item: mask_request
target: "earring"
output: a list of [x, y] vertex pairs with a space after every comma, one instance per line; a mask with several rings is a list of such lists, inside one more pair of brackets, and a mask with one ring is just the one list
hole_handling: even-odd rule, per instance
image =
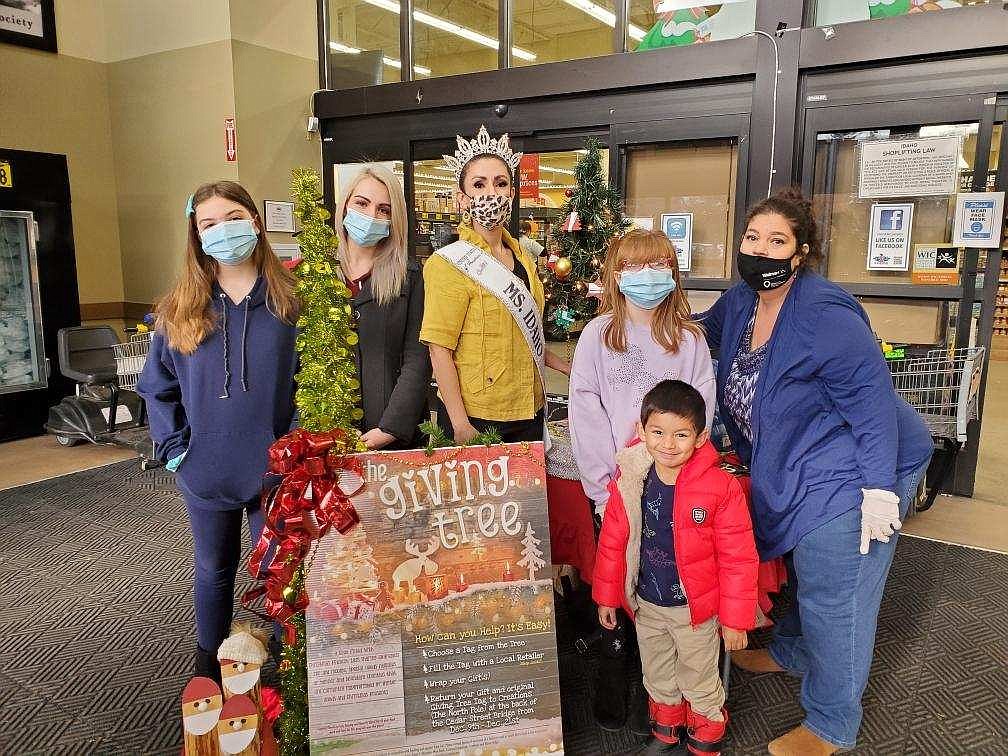
[[462, 225], [468, 226], [472, 226], [472, 217], [471, 213], [468, 209], [464, 209], [461, 213], [461, 221]]

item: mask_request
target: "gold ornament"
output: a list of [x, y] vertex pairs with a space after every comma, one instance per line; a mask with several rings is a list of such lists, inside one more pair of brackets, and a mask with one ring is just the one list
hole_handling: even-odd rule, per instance
[[285, 603], [289, 604], [293, 604], [296, 600], [298, 596], [298, 592], [296, 590], [293, 586], [288, 586], [283, 589], [282, 596]]
[[596, 255], [591, 258], [591, 263], [595, 268], [599, 268], [602, 264], [602, 260]]
[[555, 263], [555, 275], [558, 280], [565, 280], [570, 274], [572, 270], [572, 263], [569, 257], [562, 257]]

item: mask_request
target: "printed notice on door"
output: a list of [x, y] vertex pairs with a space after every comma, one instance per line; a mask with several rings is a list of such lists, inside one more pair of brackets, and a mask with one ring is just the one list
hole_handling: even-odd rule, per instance
[[859, 199], [951, 195], [957, 192], [961, 138], [957, 135], [901, 140], [868, 141], [860, 143], [859, 156]]
[[429, 754], [563, 754], [543, 445], [539, 443], [435, 450], [360, 454], [367, 486], [353, 501], [362, 521], [345, 537], [334, 531], [320, 542], [305, 583], [311, 602], [306, 615], [311, 753], [424, 755]]

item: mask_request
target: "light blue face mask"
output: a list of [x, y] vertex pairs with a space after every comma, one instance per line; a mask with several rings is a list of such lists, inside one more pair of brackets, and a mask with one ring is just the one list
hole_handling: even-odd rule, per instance
[[620, 291], [632, 302], [637, 306], [645, 310], [651, 310], [658, 307], [677, 286], [672, 271], [668, 269], [656, 270], [649, 267], [645, 267], [638, 271], [624, 271], [620, 274], [619, 285]]
[[258, 241], [258, 234], [252, 221], [247, 219], [238, 219], [219, 223], [203, 231], [200, 235], [203, 251], [223, 265], [239, 265], [250, 257]]
[[389, 237], [390, 227], [390, 221], [371, 217], [348, 207], [343, 222], [349, 238], [362, 247], [372, 247]]

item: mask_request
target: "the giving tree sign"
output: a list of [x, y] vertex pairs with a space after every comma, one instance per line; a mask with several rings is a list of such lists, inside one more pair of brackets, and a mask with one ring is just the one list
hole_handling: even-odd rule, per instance
[[310, 734], [313, 753], [450, 754], [498, 753], [519, 755], [563, 753], [543, 450], [541, 443], [437, 450], [432, 457], [422, 452], [380, 452], [361, 455], [367, 486], [354, 500], [362, 523], [345, 537], [334, 532], [320, 542], [306, 581], [310, 600], [307, 623]]

